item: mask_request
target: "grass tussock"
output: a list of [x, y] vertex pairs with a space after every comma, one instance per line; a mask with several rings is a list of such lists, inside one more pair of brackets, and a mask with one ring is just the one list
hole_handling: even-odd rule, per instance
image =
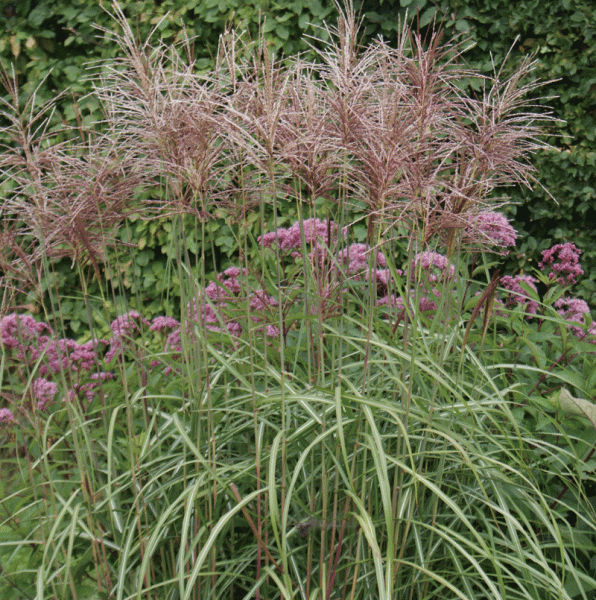
[[[541, 85], [532, 80], [532, 61], [481, 80], [481, 93], [466, 94], [465, 80], [480, 77], [461, 64], [462, 45], [442, 44], [440, 31], [424, 36], [405, 27], [396, 41], [359, 48], [357, 16], [348, 4], [317, 63], [299, 57], [276, 61], [262, 39], [250, 45], [230, 30], [222, 38], [216, 66], [211, 73], [196, 73], [188, 44], [177, 49], [137, 42], [123, 14], [113, 7], [121, 59], [92, 71], [106, 119], [95, 131], [80, 130], [66, 142], [48, 126], [52, 106], [21, 99], [15, 79], [5, 72], [3, 179], [1, 274], [5, 291], [0, 331], [2, 350], [1, 390], [0, 587], [3, 598], [290, 599], [589, 599], [595, 591], [596, 524], [593, 452], [596, 422], [592, 409], [595, 329], [588, 308], [568, 294], [581, 272], [578, 250], [570, 243], [549, 249], [536, 275], [500, 276], [497, 256], [515, 245], [516, 234], [498, 209], [507, 202], [494, 194], [506, 185], [535, 183], [529, 156], [544, 145], [540, 132], [552, 118], [527, 98]], [[138, 218], [166, 224], [174, 231], [168, 274], [179, 286], [180, 312], [151, 318], [135, 310], [112, 315], [118, 290], [105, 274], [123, 272], [114, 249], [119, 231]], [[78, 340], [66, 336], [56, 284], [55, 261], [70, 257], [83, 285], [89, 331]], [[210, 233], [215, 219], [225, 219], [234, 251], [225, 256]], [[100, 298], [86, 294], [92, 278], [103, 283]], [[44, 318], [23, 314], [36, 304]]]

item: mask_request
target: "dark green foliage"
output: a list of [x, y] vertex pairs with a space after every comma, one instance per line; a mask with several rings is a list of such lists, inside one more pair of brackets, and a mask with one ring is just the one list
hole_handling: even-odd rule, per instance
[[[532, 190], [517, 187], [503, 190], [517, 204], [506, 209], [521, 237], [516, 252], [510, 256], [503, 272], [532, 271], [541, 259], [540, 251], [560, 242], [573, 241], [583, 250], [582, 264], [586, 274], [579, 283], [578, 293], [595, 305], [596, 299], [596, 248], [594, 231], [596, 186], [596, 46], [593, 39], [596, 28], [596, 7], [588, 0], [560, 0], [546, 4], [540, 0], [523, 0], [513, 3], [502, 0], [444, 0], [432, 3], [427, 0], [363, 0], [354, 4], [363, 16], [363, 44], [382, 34], [391, 43], [405, 15], [422, 28], [429, 28], [434, 20], [451, 36], [469, 37], [477, 44], [462, 55], [470, 66], [488, 75], [510, 54], [505, 69], [515, 67], [524, 55], [534, 53], [538, 62], [535, 76], [542, 80], [558, 79], [535, 93], [551, 98], [536, 101], [552, 107], [560, 123], [552, 126], [550, 142], [556, 149], [539, 153], [534, 159], [536, 177], [549, 193], [536, 184]], [[107, 31], [116, 29], [110, 2], [79, 0], [0, 2], [0, 26], [5, 32], [0, 41], [0, 60], [6, 69], [16, 68], [23, 101], [37, 89], [37, 105], [68, 89], [53, 117], [54, 126], [88, 124], [102, 120], [98, 101], [90, 94], [89, 66], [113, 58], [119, 49], [97, 25]], [[154, 27], [153, 41], [160, 39], [166, 44], [181, 43], [187, 36], [199, 69], [207, 71], [213, 67], [219, 36], [228, 24], [256, 38], [260, 29], [271, 48], [280, 56], [309, 51], [310, 35], [320, 34], [324, 20], [335, 25], [337, 10], [330, 0], [276, 2], [269, 0], [123, 0], [120, 4], [139, 40], [147, 40]], [[139, 247], [123, 263], [116, 289], [130, 295], [130, 306], [143, 307], [153, 315], [175, 307], [180, 291], [175, 277], [161, 277], [167, 254], [167, 226], [138, 222], [124, 236]], [[236, 252], [234, 238], [223, 219], [211, 221], [212, 242], [224, 252], [216, 257], [210, 248], [210, 264]], [[57, 266], [64, 295], [80, 294], [81, 285], [68, 260]], [[478, 80], [466, 82], [480, 94], [481, 90]], [[88, 292], [100, 294], [95, 283]], [[189, 224], [186, 233], [191, 236], [194, 225]]]
[[[53, 0], [9, 2], [3, 0], [0, 4], [0, 27], [5, 33], [0, 40], [0, 60], [5, 68], [16, 68], [24, 94], [31, 94], [45, 78], [38, 94], [40, 101], [48, 100], [68, 88], [68, 96], [59, 106], [59, 114], [71, 125], [76, 125], [76, 111], [73, 107], [73, 99], [84, 116], [99, 120], [98, 105], [92, 98], [83, 98], [93, 89], [85, 76], [89, 65], [96, 61], [113, 58], [119, 49], [106, 38], [105, 32], [115, 29], [111, 1], [89, 2], [85, 0]], [[178, 43], [188, 36], [198, 68], [206, 70], [212, 69], [217, 51], [219, 38], [227, 25], [256, 37], [261, 29], [266, 40], [276, 52], [291, 55], [309, 50], [307, 35], [314, 35], [325, 19], [335, 22], [336, 12], [328, 0], [297, 0], [281, 3], [263, 0], [248, 3], [238, 0], [125, 0], [118, 2], [139, 40], [147, 40], [154, 29], [153, 37], [167, 44]]]
[[536, 77], [544, 81], [555, 80], [540, 90], [540, 95], [551, 97], [540, 102], [553, 107], [555, 116], [563, 121], [552, 128], [550, 142], [556, 149], [539, 153], [534, 160], [537, 171], [536, 177], [559, 204], [554, 203], [547, 193], [537, 185], [532, 189], [510, 189], [511, 198], [520, 204], [511, 211], [515, 218], [515, 226], [523, 237], [509, 266], [511, 271], [536, 267], [541, 257], [539, 252], [557, 243], [574, 242], [583, 250], [582, 263], [585, 273], [578, 290], [593, 305], [596, 301], [596, 247], [594, 234], [596, 219], [594, 204], [596, 197], [596, 5], [586, 0], [562, 0], [546, 3], [535, 0], [523, 0], [515, 3], [489, 0], [476, 0], [464, 3], [451, 2], [454, 14], [463, 16], [470, 25], [469, 33], [478, 45], [465, 55], [472, 67], [486, 71], [490, 70], [489, 53], [493, 54], [498, 66], [511, 47], [509, 65], [514, 66], [524, 54], [534, 54], [537, 61]]

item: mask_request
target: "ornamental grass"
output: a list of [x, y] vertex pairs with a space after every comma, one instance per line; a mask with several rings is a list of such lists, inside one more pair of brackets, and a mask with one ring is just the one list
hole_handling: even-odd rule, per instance
[[[263, 38], [250, 43], [230, 30], [223, 36], [213, 72], [196, 72], [189, 41], [175, 48], [138, 40], [116, 5], [113, 39], [121, 48], [119, 60], [90, 67], [106, 122], [65, 135], [49, 126], [52, 106], [21, 98], [15, 78], [4, 72], [2, 179], [2, 283], [0, 402], [0, 594], [3, 599], [295, 599], [528, 600], [593, 598], [596, 588], [596, 499], [595, 460], [596, 330], [588, 305], [573, 296], [573, 286], [582, 274], [579, 249], [567, 242], [546, 250], [536, 271], [500, 274], [500, 257], [515, 250], [516, 234], [504, 214], [506, 185], [537, 185], [530, 159], [552, 117], [537, 103], [532, 61], [498, 67], [488, 79], [464, 67], [464, 44], [443, 43], [440, 31], [424, 35], [404, 27], [397, 40], [359, 47], [359, 19], [350, 4], [324, 33], [317, 62], [299, 56], [275, 60]], [[179, 288], [178, 312], [151, 316], [131, 307], [117, 282], [127, 250], [117, 232], [144, 218], [173, 232], [166, 275]], [[86, 326], [76, 336], [62, 315], [56, 262], [67, 258], [81, 284]], [[230, 253], [214, 242], [213, 224], [224, 221], [232, 241]], [[101, 282], [101, 295], [88, 293], [92, 281]], [[473, 78], [481, 84], [476, 94], [465, 83]]]

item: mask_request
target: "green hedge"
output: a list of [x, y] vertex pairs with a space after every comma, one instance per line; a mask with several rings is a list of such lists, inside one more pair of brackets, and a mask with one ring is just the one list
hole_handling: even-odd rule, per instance
[[[548, 3], [538, 0], [521, 0], [514, 3], [503, 0], [444, 0], [435, 3], [425, 0], [364, 0], [354, 4], [362, 12], [364, 29], [363, 43], [381, 34], [390, 42], [406, 14], [421, 28], [432, 26], [433, 18], [445, 29], [447, 36], [471, 37], [477, 44], [462, 55], [472, 67], [490, 75], [494, 64], [500, 66], [510, 50], [509, 65], [515, 65], [525, 54], [536, 53], [536, 77], [542, 80], [556, 80], [541, 88], [536, 94], [556, 97], [537, 101], [553, 107], [560, 124], [553, 125], [549, 142], [556, 148], [536, 156], [537, 178], [560, 204], [556, 205], [542, 188], [504, 190], [516, 204], [507, 210], [522, 238], [505, 267], [509, 272], [528, 271], [537, 266], [541, 251], [559, 242], [572, 241], [583, 250], [582, 263], [586, 272], [577, 292], [596, 305], [596, 236], [594, 224], [596, 187], [596, 42], [596, 7], [591, 0], [558, 0]], [[86, 0], [0, 2], [0, 25], [6, 33], [0, 39], [0, 60], [6, 69], [16, 68], [24, 99], [35, 91], [38, 105], [65, 90], [69, 90], [58, 104], [53, 123], [56, 128], [101, 120], [100, 110], [87, 77], [89, 67], [114, 57], [118, 49], [95, 24], [109, 31], [115, 27], [108, 2], [91, 3]], [[139, 39], [146, 40], [155, 27], [154, 38], [169, 44], [183, 41], [185, 35], [190, 38], [199, 69], [210, 70], [220, 34], [228, 23], [257, 37], [261, 29], [270, 45], [279, 55], [310, 51], [311, 35], [320, 34], [323, 21], [334, 24], [336, 11], [331, 0], [274, 1], [270, 0], [123, 0], [120, 4]], [[118, 272], [118, 285], [131, 297], [131, 307], [143, 307], [149, 316], [175, 310], [179, 291], [176, 277], [164, 277], [168, 253], [172, 253], [168, 223], [148, 223], [137, 219], [121, 231], [121, 238], [137, 245], [124, 259], [109, 261]], [[66, 260], [56, 265], [56, 282], [67, 301], [61, 310], [67, 321], [71, 314], [74, 334], [81, 327], [76, 314], [84, 314], [80, 283]], [[234, 241], [221, 218], [210, 223], [212, 242], [223, 249], [220, 262], [235, 251]], [[100, 295], [96, 284], [92, 284], [88, 293]], [[479, 93], [478, 82], [468, 82]]]
[[[111, 2], [90, 2], [86, 0], [52, 0], [8, 2], [4, 0], [0, 5], [0, 26], [5, 33], [0, 39], [0, 60], [5, 68], [14, 65], [21, 79], [22, 90], [29, 95], [45, 79], [38, 93], [40, 102], [68, 89], [68, 96], [60, 105], [61, 116], [71, 123], [76, 123], [71, 100], [76, 101], [84, 114], [94, 119], [100, 118], [97, 105], [92, 98], [84, 98], [92, 89], [86, 78], [87, 67], [97, 61], [114, 57], [118, 48], [108, 41], [102, 29], [110, 31], [114, 28]], [[191, 41], [199, 69], [211, 69], [217, 50], [219, 37], [228, 24], [242, 31], [247, 31], [255, 38], [261, 30], [274, 50], [290, 55], [308, 50], [307, 36], [315, 34], [325, 19], [335, 20], [331, 2], [318, 0], [296, 0], [284, 3], [258, 0], [248, 3], [244, 0], [122, 0], [119, 4], [139, 39], [146, 40], [155, 28], [153, 37], [169, 44], [181, 42], [186, 35]]]

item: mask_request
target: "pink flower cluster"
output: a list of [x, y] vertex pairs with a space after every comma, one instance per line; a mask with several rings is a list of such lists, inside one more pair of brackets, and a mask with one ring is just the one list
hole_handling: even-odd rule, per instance
[[[353, 279], [358, 280], [364, 275], [365, 281], [375, 280], [379, 291], [386, 293], [391, 277], [391, 273], [387, 266], [387, 261], [385, 255], [379, 251], [375, 253], [368, 245], [361, 243], [354, 243], [338, 252], [337, 257], [338, 264], [342, 265], [345, 273]], [[398, 275], [403, 275], [402, 270], [397, 270]]]
[[[395, 299], [389, 299], [387, 295], [392, 274], [387, 267], [387, 260], [384, 254], [362, 243], [354, 243], [341, 249], [334, 255], [329, 254], [330, 247], [338, 242], [339, 227], [332, 221], [325, 221], [317, 219], [310, 219], [303, 222], [304, 242], [311, 245], [308, 256], [315, 278], [320, 281], [319, 298], [319, 307], [309, 307], [309, 314], [322, 314], [327, 318], [337, 313], [337, 308], [341, 294], [345, 289], [344, 284], [346, 277], [353, 280], [375, 281], [380, 298], [377, 302], [379, 306], [390, 304], [395, 306]], [[289, 228], [281, 228], [259, 237], [259, 241], [264, 247], [273, 248], [275, 243], [282, 250], [295, 250], [301, 248], [301, 232], [300, 223], [296, 222]], [[437, 264], [433, 265], [439, 272], [442, 268], [440, 263], [442, 255], [436, 254]], [[293, 252], [289, 255], [295, 258], [301, 256], [300, 252]], [[348, 229], [343, 228], [340, 233], [345, 237]], [[428, 276], [438, 281], [437, 273]], [[401, 276], [404, 271], [397, 269], [397, 274]], [[452, 275], [455, 269], [451, 265]], [[436, 305], [426, 303], [431, 307]]]
[[40, 377], [33, 382], [32, 389], [33, 396], [37, 399], [37, 408], [42, 411], [46, 409], [47, 405], [53, 401], [58, 390], [58, 386], [55, 382], [47, 380], [46, 378]]
[[96, 345], [108, 343], [104, 340], [93, 340], [84, 344], [80, 344], [69, 338], [55, 340], [51, 329], [47, 324], [35, 321], [33, 317], [14, 313], [0, 319], [0, 337], [2, 345], [5, 349], [16, 351], [15, 357], [23, 367], [31, 367], [40, 360], [39, 373], [43, 376], [57, 374], [63, 370], [87, 370], [95, 367], [96, 356]]
[[[347, 266], [347, 272], [350, 276], [364, 271], [369, 265], [372, 250], [366, 244], [360, 243], [355, 243], [339, 251], [338, 256], [340, 264]], [[375, 259], [376, 265], [383, 267], [387, 266], [386, 258], [382, 252], [377, 252]]]
[[[302, 224], [298, 221], [288, 228], [278, 228], [275, 232], [270, 232], [258, 238], [259, 243], [268, 248], [272, 248], [275, 243], [280, 250], [285, 251], [299, 249], [302, 247], [302, 230], [304, 233], [304, 243], [314, 247], [318, 246], [329, 247], [336, 244], [340, 233], [345, 236], [347, 233], [347, 228], [343, 228], [340, 232], [339, 226], [331, 220], [327, 221], [315, 218], [303, 220]], [[298, 252], [293, 252], [291, 256], [300, 256]]]
[[543, 259], [539, 264], [540, 269], [546, 269], [550, 267], [552, 270], [549, 274], [549, 279], [553, 279], [557, 278], [557, 282], [561, 285], [570, 285], [576, 283], [577, 277], [584, 274], [579, 262], [579, 257], [581, 252], [573, 243], [566, 243], [564, 244], [558, 244], [542, 252]]
[[239, 321], [242, 316], [243, 309], [238, 308], [242, 301], [248, 300], [248, 309], [251, 314], [250, 318], [253, 323], [263, 323], [269, 338], [278, 335], [278, 329], [266, 323], [266, 313], [278, 304], [276, 299], [261, 288], [250, 284], [248, 278], [247, 269], [231, 267], [216, 276], [216, 280], [209, 283], [202, 294], [188, 305], [188, 315], [194, 322], [199, 323], [211, 331], [220, 331], [223, 323], [227, 332], [235, 336], [241, 336], [243, 328]]
[[[165, 335], [164, 352], [174, 352], [173, 359], [178, 360], [182, 351], [182, 344], [180, 336], [180, 323], [172, 317], [166, 316], [158, 316], [153, 319], [150, 327], [150, 331]], [[153, 360], [151, 364], [151, 368], [158, 366], [161, 362]], [[165, 373], [170, 373], [172, 369], [168, 366]]]
[[72, 387], [68, 394], [74, 397], [81, 393], [91, 398], [100, 381], [112, 376], [97, 371], [99, 347], [108, 345], [107, 340], [94, 340], [81, 344], [70, 338], [56, 339], [52, 330], [47, 324], [37, 321], [31, 316], [12, 313], [0, 319], [0, 337], [3, 348], [16, 370], [28, 379], [28, 373], [37, 368], [38, 377], [34, 379], [28, 389], [28, 393], [36, 408], [43, 411], [53, 402], [58, 391], [58, 384], [52, 380], [63, 372], [68, 373], [68, 380]]
[[[142, 353], [146, 343], [154, 343], [156, 334], [160, 339], [161, 347], [175, 361], [182, 356], [182, 324], [172, 317], [158, 316], [151, 323], [138, 312], [133, 310], [115, 319], [110, 326], [112, 336], [107, 340], [94, 340], [81, 344], [72, 339], [58, 338], [47, 324], [38, 322], [31, 316], [11, 314], [0, 320], [0, 340], [11, 361], [13, 375], [31, 383], [24, 392], [32, 406], [42, 411], [46, 411], [58, 397], [61, 382], [65, 379], [70, 387], [63, 394], [63, 400], [91, 399], [96, 396], [102, 383], [115, 377], [108, 366], [121, 359], [125, 352]], [[351, 244], [332, 257], [328, 247], [338, 242], [338, 235], [347, 233], [331, 221], [308, 219], [300, 227], [299, 223], [260, 237], [261, 244], [270, 247], [275, 243], [283, 250], [296, 250], [302, 246], [301, 235], [310, 247], [312, 267], [326, 270], [318, 274], [321, 286], [316, 300], [309, 299], [308, 312], [328, 318], [340, 310], [345, 278], [375, 280], [379, 295], [386, 297], [391, 277], [384, 254], [374, 251], [364, 244]], [[212, 332], [226, 332], [236, 337], [242, 335], [248, 324], [256, 332], [262, 331], [269, 340], [287, 334], [279, 329], [279, 300], [251, 278], [245, 268], [230, 267], [218, 274], [188, 306], [184, 334], [194, 336], [193, 322]], [[441, 270], [445, 264], [444, 259], [437, 255], [427, 264]], [[7, 407], [1, 415], [2, 422], [12, 422], [12, 413]], [[296, 293], [290, 295], [294, 302], [304, 299], [303, 291], [297, 286]], [[160, 362], [153, 359], [149, 368], [156, 368]], [[173, 370], [166, 364], [166, 374]], [[437, 307], [430, 301], [428, 308]], [[32, 371], [38, 376], [31, 379]], [[378, 304], [383, 305], [383, 297]]]
[[508, 308], [512, 308], [518, 305], [523, 306], [525, 312], [532, 315], [537, 313], [538, 309], [538, 303], [529, 296], [528, 293], [520, 284], [524, 283], [537, 294], [538, 292], [536, 285], [537, 279], [529, 275], [518, 275], [516, 276], [505, 276], [500, 279], [501, 284], [509, 293], [504, 304]]
[[3, 347], [10, 349], [16, 348], [20, 346], [25, 342], [36, 340], [42, 333], [47, 332], [51, 333], [51, 329], [44, 323], [37, 322], [33, 317], [26, 315], [11, 314], [1, 320], [0, 325], [0, 337]]
[[[588, 305], [584, 300], [576, 298], [567, 297], [556, 300], [554, 304], [558, 313], [568, 321], [578, 323], [585, 326], [585, 317], [591, 313]], [[582, 339], [588, 336], [592, 336], [596, 335], [596, 322], [592, 322], [587, 331], [576, 325], [571, 325], [571, 329], [576, 337]]]
[[517, 238], [517, 233], [505, 216], [497, 212], [481, 212], [475, 216], [473, 229], [477, 230], [489, 245], [497, 247], [501, 249], [501, 254], [506, 255], [510, 252], [504, 248], [515, 246]]
[[123, 343], [137, 332], [141, 332], [141, 325], [149, 326], [149, 322], [134, 310], [119, 317], [111, 323], [110, 328], [113, 334], [110, 340], [110, 348], [105, 357], [107, 363], [111, 362], [115, 357], [121, 354]]
[[[436, 301], [441, 296], [437, 296], [433, 299], [426, 296], [421, 296], [418, 300], [418, 305], [419, 311], [426, 313], [430, 311], [436, 311], [438, 307]], [[402, 297], [394, 297], [391, 301], [386, 297], [380, 300], [378, 304], [381, 306], [390, 304], [401, 310], [405, 309], [405, 304]], [[411, 299], [413, 299], [416, 293], [412, 292], [410, 293]]]
[[230, 299], [234, 296], [238, 296], [242, 289], [242, 281], [237, 278], [246, 278], [247, 272], [245, 268], [230, 267], [223, 272], [218, 274], [216, 278], [219, 283], [214, 282], [210, 282], [205, 289], [205, 296], [214, 302], [221, 301], [226, 301]]
[[447, 257], [436, 252], [428, 251], [424, 251], [416, 255], [412, 262], [412, 267], [416, 274], [419, 267], [426, 272], [425, 277], [428, 282], [435, 283], [447, 277], [453, 277], [455, 274], [455, 266], [449, 263]]
[[[552, 268], [552, 272], [549, 273], [549, 280], [555, 279], [560, 285], [567, 286], [575, 283], [577, 276], [584, 274], [579, 263], [580, 252], [574, 244], [568, 243], [564, 244], [558, 244], [549, 249], [542, 252], [543, 259], [538, 266], [543, 269]], [[578, 298], [564, 297], [555, 301], [554, 305], [560, 315], [571, 323], [575, 323], [579, 325], [570, 325], [571, 329], [576, 337], [583, 339], [590, 335], [590, 342], [596, 343], [596, 323], [591, 323], [586, 332], [585, 328], [586, 316], [590, 314], [589, 305], [583, 300]], [[522, 282], [538, 295], [537, 285], [538, 281], [535, 277], [528, 275], [519, 275], [514, 277], [506, 276], [501, 278], [501, 284], [509, 293], [504, 303], [498, 299], [496, 300], [509, 309], [521, 304], [528, 315], [537, 315], [539, 304], [529, 296], [527, 291], [522, 288]]]
[[13, 414], [11, 410], [7, 408], [0, 408], [0, 424], [12, 424], [16, 422], [16, 421]]

